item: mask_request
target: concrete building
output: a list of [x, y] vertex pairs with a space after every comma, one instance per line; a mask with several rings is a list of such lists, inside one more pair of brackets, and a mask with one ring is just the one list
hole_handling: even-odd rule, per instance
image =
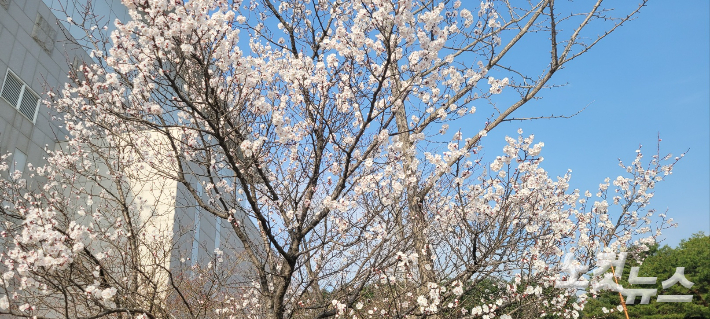
[[[40, 103], [40, 97], [48, 89], [61, 88], [66, 81], [72, 66], [76, 66], [81, 61], [90, 61], [88, 54], [77, 43], [87, 44], [81, 38], [83, 31], [78, 27], [68, 23], [66, 17], [59, 18], [55, 15], [63, 15], [64, 11], [73, 16], [75, 21], [80, 21], [85, 15], [78, 4], [87, 0], [0, 0], [0, 81], [2, 85], [0, 103], [0, 153], [10, 152], [15, 154], [13, 162], [17, 162], [16, 168], [22, 171], [28, 161], [37, 164], [41, 164], [45, 147], [54, 148], [56, 141], [61, 140], [64, 135], [56, 122], [51, 120], [50, 110]], [[105, 22], [128, 18], [127, 11], [118, 0], [93, 0], [92, 8]]]
[[[0, 0], [0, 108], [0, 154], [11, 153], [11, 170], [26, 171], [28, 162], [36, 166], [45, 164], [46, 149], [57, 149], [66, 138], [60, 122], [53, 118], [53, 111], [41, 102], [45, 91], [61, 88], [68, 79], [68, 73], [82, 61], [91, 61], [88, 54], [81, 46], [81, 30], [70, 24], [62, 12], [67, 12], [78, 22], [85, 13], [74, 3], [87, 0]], [[194, 265], [214, 258], [215, 247], [227, 253], [238, 255], [241, 245], [231, 231], [225, 231], [228, 225], [222, 225], [222, 220], [201, 212], [180, 184], [147, 176], [146, 180], [138, 179], [131, 181], [134, 187], [134, 196], [148, 199], [147, 203], [162, 213], [152, 223], [163, 232], [172, 234], [173, 247], [171, 261], [167, 266], [171, 269], [185, 264]], [[125, 19], [129, 16], [119, 0], [93, 0], [94, 9], [98, 10], [97, 15], [111, 22], [115, 19]], [[241, 220], [247, 223], [253, 236], [258, 236], [258, 231], [247, 217], [241, 216]], [[173, 195], [157, 197], [156, 193]]]
[[0, 79], [2, 86], [0, 93], [0, 153], [13, 153], [13, 168], [23, 171], [28, 161], [41, 164], [45, 148], [53, 149], [56, 142], [62, 134], [58, 124], [51, 120], [49, 109], [40, 103], [40, 98], [46, 87], [57, 87], [63, 84], [69, 71], [68, 59], [85, 56], [85, 52], [77, 47], [61, 45], [61, 36], [66, 30], [59, 24], [49, 8], [40, 0], [0, 0]]

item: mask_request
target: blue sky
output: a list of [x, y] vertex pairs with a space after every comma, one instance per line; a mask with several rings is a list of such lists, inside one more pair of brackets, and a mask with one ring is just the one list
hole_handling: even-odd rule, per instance
[[[645, 154], [650, 157], [655, 149], [658, 134], [662, 137], [661, 152], [677, 155], [689, 149], [689, 153], [676, 167], [673, 175], [658, 185], [651, 206], [659, 212], [668, 211], [667, 215], [679, 223], [679, 227], [664, 231], [665, 243], [674, 246], [681, 240], [698, 231], [710, 232], [710, 2], [703, 0], [683, 1], [652, 1], [642, 9], [636, 20], [629, 22], [601, 42], [588, 53], [573, 61], [553, 77], [552, 84], [568, 84], [563, 87], [540, 92], [541, 100], [532, 101], [512, 115], [519, 117], [530, 116], [572, 114], [588, 105], [584, 111], [573, 118], [504, 123], [489, 134], [483, 141], [488, 155], [500, 155], [505, 135], [515, 136], [518, 128], [523, 128], [526, 134], [535, 134], [536, 140], [545, 142], [543, 167], [553, 175], [562, 175], [568, 168], [573, 170], [571, 187], [594, 192], [606, 176], [612, 178], [625, 173], [618, 165], [618, 157], [630, 163], [639, 144], [644, 145]], [[502, 63], [530, 65], [531, 53], [523, 52]], [[637, 2], [618, 2], [608, 4], [624, 13]], [[110, 12], [111, 5], [103, 0], [98, 2], [101, 11]], [[535, 35], [524, 38], [532, 45], [537, 45]], [[588, 4], [575, 3], [565, 5], [584, 6]], [[44, 0], [56, 4], [57, 0]]]
[[[535, 140], [545, 142], [543, 167], [553, 175], [561, 175], [572, 168], [571, 187], [596, 192], [603, 179], [627, 174], [618, 165], [619, 157], [629, 164], [636, 155], [635, 151], [641, 143], [648, 160], [655, 152], [659, 133], [662, 140], [661, 153], [679, 155], [689, 149], [689, 153], [675, 168], [673, 175], [657, 185], [655, 195], [649, 207], [674, 219], [680, 226], [665, 231], [662, 244], [676, 246], [680, 241], [701, 230], [710, 235], [710, 2], [703, 0], [686, 1], [650, 1], [634, 21], [629, 21], [585, 54], [568, 64], [554, 75], [551, 84], [567, 84], [563, 87], [542, 91], [537, 95], [543, 99], [530, 102], [514, 113], [514, 117], [557, 115], [571, 115], [588, 105], [585, 110], [573, 118], [502, 123], [482, 140], [486, 160], [501, 154], [505, 135], [516, 136], [519, 127], [527, 134], [535, 134]], [[531, 34], [524, 36], [518, 52], [513, 51], [500, 63], [516, 66], [535, 75], [550, 62], [547, 35]], [[448, 134], [453, 134], [462, 124], [465, 136], [471, 136], [483, 128], [490, 108], [480, 104], [480, 110], [470, 123], [453, 122]], [[630, 12], [635, 8], [637, 1], [612, 1], [604, 5], [617, 9], [612, 13], [617, 16]], [[591, 2], [562, 2], [563, 10], [583, 11], [591, 6]], [[504, 109], [509, 98], [503, 94], [493, 99]], [[478, 11], [479, 1], [463, 2], [474, 13]], [[593, 24], [589, 38], [604, 30]]]
[[571, 63], [553, 77], [553, 83], [567, 85], [563, 87], [541, 92], [543, 99], [524, 105], [514, 116], [529, 116], [571, 114], [591, 103], [583, 112], [573, 118], [504, 123], [487, 136], [487, 153], [500, 153], [504, 135], [515, 136], [517, 128], [523, 128], [526, 134], [535, 134], [536, 140], [545, 142], [543, 167], [553, 175], [562, 175], [568, 168], [573, 170], [571, 187], [594, 192], [605, 177], [614, 178], [625, 173], [618, 165], [618, 158], [630, 162], [634, 159], [636, 147], [641, 143], [647, 157], [655, 153], [657, 136], [661, 135], [661, 152], [677, 155], [691, 149], [665, 182], [659, 183], [650, 207], [660, 212], [668, 211], [667, 215], [679, 223], [679, 227], [664, 231], [665, 243], [674, 247], [683, 239], [698, 231], [710, 232], [710, 4], [707, 0], [690, 1], [651, 1], [640, 13], [637, 19], [629, 22], [587, 53]]

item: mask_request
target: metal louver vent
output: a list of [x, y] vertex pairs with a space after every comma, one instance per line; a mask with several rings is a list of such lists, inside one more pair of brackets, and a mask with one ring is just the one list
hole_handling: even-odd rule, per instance
[[37, 94], [28, 87], [26, 83], [22, 80], [10, 70], [8, 68], [0, 96], [3, 98], [21, 113], [31, 121], [34, 122], [37, 109], [39, 104], [40, 98]]
[[39, 97], [35, 94], [26, 88], [23, 95], [21, 102], [18, 109], [24, 115], [30, 120], [34, 120], [35, 113], [39, 102]]
[[24, 83], [20, 80], [13, 74], [10, 72], [8, 72], [3, 87], [2, 92], [0, 95], [4, 98], [14, 107], [16, 107], [21, 94]]

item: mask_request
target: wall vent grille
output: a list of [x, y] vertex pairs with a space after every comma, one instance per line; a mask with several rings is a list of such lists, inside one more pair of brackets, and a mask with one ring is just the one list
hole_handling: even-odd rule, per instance
[[39, 95], [30, 89], [25, 82], [20, 79], [15, 73], [8, 69], [0, 94], [0, 96], [4, 99], [26, 117], [34, 123], [38, 107], [39, 107], [40, 99]]

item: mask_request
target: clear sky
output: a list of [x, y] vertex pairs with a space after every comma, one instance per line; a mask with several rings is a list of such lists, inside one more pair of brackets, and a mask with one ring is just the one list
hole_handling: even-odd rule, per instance
[[[630, 163], [639, 144], [644, 145], [645, 154], [650, 157], [655, 149], [658, 133], [662, 138], [661, 152], [677, 155], [689, 149], [689, 153], [676, 167], [673, 175], [658, 185], [651, 206], [659, 212], [668, 210], [667, 215], [679, 223], [679, 227], [664, 231], [665, 243], [674, 246], [681, 240], [700, 230], [710, 235], [710, 2], [705, 0], [671, 1], [653, 0], [641, 10], [637, 19], [629, 22], [601, 42], [589, 52], [569, 64], [555, 75], [552, 82], [556, 84], [568, 84], [563, 87], [541, 92], [542, 100], [530, 102], [512, 115], [517, 117], [530, 116], [572, 114], [589, 104], [585, 111], [572, 118], [505, 123], [498, 127], [483, 140], [488, 155], [500, 155], [505, 135], [515, 136], [518, 128], [523, 128], [526, 134], [535, 134], [536, 140], [545, 142], [543, 167], [553, 175], [563, 175], [568, 168], [573, 170], [571, 187], [594, 192], [605, 177], [614, 178], [625, 173], [618, 165], [618, 157]], [[116, 1], [100, 0], [97, 5], [113, 20]], [[615, 1], [607, 5], [625, 12], [637, 1]], [[522, 54], [512, 59], [525, 59], [530, 57]], [[44, 0], [55, 5], [59, 0]], [[517, 65], [526, 60], [512, 60]], [[589, 4], [574, 3], [585, 7]]]
[[[67, 18], [71, 17], [75, 23], [79, 24], [86, 19], [85, 6], [90, 1], [84, 0], [42, 0], [52, 11], [59, 20], [63, 22], [64, 26], [68, 29], [71, 35], [81, 43], [90, 47], [87, 41], [82, 40], [85, 36], [85, 31], [76, 25], [67, 23]], [[99, 27], [108, 26], [107, 34], [115, 29], [114, 21], [118, 19], [126, 22], [129, 17], [126, 7], [122, 4], [120, 0], [90, 0], [92, 11], [99, 20]]]
[[690, 149], [666, 181], [659, 183], [650, 206], [660, 212], [668, 210], [667, 215], [679, 223], [679, 227], [664, 231], [665, 244], [673, 246], [697, 231], [710, 232], [710, 2], [703, 0], [688, 1], [651, 1], [640, 13], [637, 19], [629, 22], [587, 53], [555, 75], [553, 82], [557, 84], [569, 83], [564, 87], [542, 92], [543, 99], [526, 105], [513, 115], [524, 116], [572, 114], [590, 103], [586, 110], [573, 118], [504, 123], [487, 136], [487, 153], [501, 154], [502, 137], [506, 135], [515, 136], [518, 126], [528, 134], [535, 134], [535, 139], [545, 142], [543, 167], [553, 175], [562, 175], [568, 168], [573, 170], [571, 188], [588, 189], [594, 193], [605, 177], [614, 178], [625, 173], [618, 165], [618, 157], [630, 164], [639, 144], [643, 144], [644, 154], [649, 157], [655, 153], [657, 134], [661, 135], [661, 152], [677, 155]]

